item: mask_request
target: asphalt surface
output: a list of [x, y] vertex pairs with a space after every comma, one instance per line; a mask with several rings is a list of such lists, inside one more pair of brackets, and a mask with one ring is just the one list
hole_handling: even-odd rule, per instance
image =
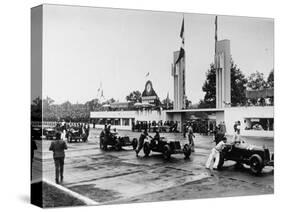
[[[88, 143], [76, 143], [68, 144], [68, 149], [66, 152], [64, 182], [61, 184], [69, 189], [89, 198], [99, 203], [104, 204], [175, 200], [201, 198], [227, 197], [234, 196], [249, 195], [274, 194], [274, 175], [272, 167], [265, 167], [260, 176], [254, 176], [250, 171], [249, 167], [245, 166], [238, 170], [234, 168], [234, 162], [229, 161], [225, 162], [223, 171], [207, 170], [205, 167], [205, 163], [212, 147], [215, 145], [211, 136], [205, 136], [196, 134], [195, 141], [195, 151], [190, 157], [190, 159], [185, 159], [183, 154], [172, 155], [171, 159], [166, 161], [160, 153], [152, 152], [149, 157], [143, 157], [143, 151], [140, 152], [140, 157], [136, 157], [135, 153], [131, 147], [125, 147], [120, 151], [111, 150], [103, 151], [99, 149], [99, 136], [100, 130], [91, 129]], [[35, 158], [33, 166], [33, 176], [35, 179], [40, 177], [40, 170], [43, 170], [43, 177], [53, 181], [55, 177], [52, 152], [48, 151], [51, 140], [37, 141], [38, 150], [35, 153]], [[244, 137], [243, 140], [249, 143], [257, 145], [265, 145], [269, 147], [270, 151], [274, 151], [274, 144], [273, 139], [263, 138], [248, 138]], [[160, 135], [172, 140], [180, 140], [182, 144], [187, 142], [180, 133], [163, 133]], [[139, 138], [140, 133], [127, 131], [119, 131], [119, 135], [126, 135], [131, 138]]]

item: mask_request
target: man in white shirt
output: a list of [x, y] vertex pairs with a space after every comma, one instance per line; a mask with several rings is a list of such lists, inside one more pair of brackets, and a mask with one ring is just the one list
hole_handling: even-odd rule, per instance
[[213, 165], [213, 169], [217, 169], [219, 162], [220, 158], [220, 154], [224, 147], [225, 147], [227, 140], [225, 136], [212, 150], [210, 154], [206, 163], [206, 168], [209, 169], [210, 169], [211, 165], [215, 158], [215, 161]]

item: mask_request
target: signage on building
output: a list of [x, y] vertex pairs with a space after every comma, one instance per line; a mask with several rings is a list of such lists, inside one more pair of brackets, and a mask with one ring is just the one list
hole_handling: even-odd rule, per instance
[[156, 104], [156, 102], [158, 99], [158, 97], [154, 89], [153, 88], [152, 82], [149, 80], [148, 80], [145, 85], [145, 88], [142, 94], [142, 101], [143, 103]]

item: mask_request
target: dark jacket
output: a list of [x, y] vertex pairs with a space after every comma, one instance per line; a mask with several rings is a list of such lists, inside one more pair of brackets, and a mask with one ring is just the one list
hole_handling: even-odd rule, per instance
[[67, 145], [66, 145], [65, 141], [61, 140], [55, 140], [57, 141], [53, 141], [50, 146], [49, 150], [52, 151], [53, 151], [53, 156], [54, 158], [58, 158], [65, 157], [64, 149], [65, 150], [67, 149]]

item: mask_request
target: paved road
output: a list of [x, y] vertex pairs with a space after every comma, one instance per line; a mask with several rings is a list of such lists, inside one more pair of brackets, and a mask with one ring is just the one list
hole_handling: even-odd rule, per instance
[[[99, 130], [91, 130], [88, 143], [76, 143], [68, 145], [67, 155], [65, 163], [65, 177], [63, 185], [68, 188], [92, 199], [100, 203], [108, 204], [115, 203], [136, 202], [202, 198], [235, 196], [240, 195], [271, 194], [274, 192], [273, 169], [267, 166], [263, 171], [262, 175], [258, 177], [251, 174], [248, 166], [241, 170], [235, 170], [233, 166], [234, 162], [226, 162], [224, 170], [220, 171], [212, 171], [206, 170], [204, 166], [209, 153], [214, 144], [211, 136], [206, 136], [196, 135], [195, 142], [196, 147], [195, 151], [187, 161], [182, 154], [172, 156], [171, 160], [165, 161], [160, 153], [153, 153], [147, 158], [143, 157], [143, 152], [140, 153], [140, 157], [136, 157], [134, 152], [131, 147], [126, 147], [121, 151], [117, 152], [113, 150], [109, 150], [105, 152], [99, 149]], [[38, 177], [40, 172], [40, 168], [43, 168], [44, 174], [44, 178], [54, 181], [54, 166], [52, 158], [52, 153], [47, 150], [51, 142], [44, 140], [41, 147], [38, 141], [39, 150], [35, 154], [35, 159], [33, 171], [34, 178]], [[262, 138], [242, 138], [246, 141], [253, 144], [261, 145], [266, 144], [272, 152], [274, 149], [273, 140]], [[181, 134], [164, 133], [160, 135], [175, 140], [180, 140], [182, 144], [186, 142], [183, 138]], [[140, 133], [125, 131], [120, 131], [119, 134], [138, 138]], [[38, 159], [42, 156], [43, 160]]]

